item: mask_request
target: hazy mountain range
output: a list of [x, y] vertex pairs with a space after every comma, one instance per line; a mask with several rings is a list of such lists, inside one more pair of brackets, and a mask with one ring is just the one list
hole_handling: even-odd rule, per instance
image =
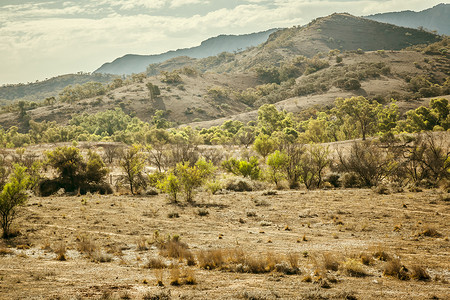
[[113, 62], [104, 64], [93, 73], [105, 73], [121, 75], [144, 72], [148, 65], [162, 62], [175, 57], [186, 56], [193, 58], [203, 58], [216, 55], [222, 52], [233, 52], [245, 50], [246, 48], [256, 46], [266, 41], [271, 33], [275, 32], [278, 29], [271, 29], [266, 31], [242, 35], [222, 35], [205, 40], [199, 46], [195, 47], [166, 52], [161, 54], [153, 55], [137, 55], [129, 54], [114, 60]]
[[450, 35], [450, 4], [440, 4], [436, 6], [419, 12], [407, 11], [384, 13], [367, 16], [365, 18], [371, 19], [376, 21], [383, 22], [405, 27], [416, 28], [422, 27], [427, 30], [436, 31], [440, 34]]

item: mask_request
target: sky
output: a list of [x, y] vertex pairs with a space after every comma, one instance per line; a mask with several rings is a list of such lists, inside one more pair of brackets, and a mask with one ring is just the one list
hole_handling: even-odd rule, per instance
[[420, 11], [444, 2], [431, 0], [274, 0], [135, 0], [0, 0], [0, 85], [7, 84], [32, 82], [64, 74], [80, 72], [92, 72], [104, 63], [127, 54], [157, 54], [172, 50], [197, 46], [204, 40], [222, 34], [242, 34], [297, 25], [304, 25], [315, 18], [325, 16], [335, 12], [346, 12], [359, 16], [385, 12], [408, 10]]

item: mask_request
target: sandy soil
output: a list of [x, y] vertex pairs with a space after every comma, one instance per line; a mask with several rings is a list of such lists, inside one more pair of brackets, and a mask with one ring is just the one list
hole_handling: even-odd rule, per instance
[[[221, 195], [197, 194], [195, 204], [170, 204], [165, 196], [96, 195], [65, 197], [31, 198], [26, 206], [22, 208], [15, 224], [20, 233], [17, 237], [0, 243], [0, 299], [77, 299], [104, 298], [159, 299], [170, 293], [172, 298], [199, 299], [447, 299], [450, 291], [449, 235], [450, 213], [448, 195], [439, 190], [426, 190], [418, 193], [406, 192], [387, 195], [380, 195], [371, 190], [328, 190], [300, 191], [277, 191], [275, 195], [266, 195], [262, 192], [232, 193]], [[285, 261], [287, 254], [297, 253], [300, 274], [288, 275], [275, 271], [262, 274], [241, 273], [225, 268], [221, 270], [205, 270], [198, 265], [186, 266], [187, 261], [162, 257], [155, 241], [155, 230], [162, 239], [169, 235], [179, 235], [181, 241], [187, 244], [194, 255], [213, 249], [241, 249], [248, 257], [275, 257]], [[421, 265], [431, 277], [429, 281], [403, 280], [382, 274], [388, 263], [374, 258], [369, 265], [362, 265], [360, 255], [365, 254], [369, 257], [380, 250], [392, 257], [398, 257], [409, 273], [414, 265]], [[178, 269], [195, 277], [197, 284], [174, 286], [170, 285], [172, 271], [168, 268], [162, 271], [164, 287], [156, 286], [156, 278], [161, 272], [144, 267], [149, 258], [161, 257], [164, 262], [176, 264]], [[347, 272], [346, 263], [351, 259], [357, 262], [368, 276], [354, 277]], [[80, 251], [84, 240], [96, 247], [96, 259]], [[324, 256], [332, 256], [339, 265], [338, 271], [326, 270]], [[58, 261], [56, 251], [62, 245], [66, 247], [66, 261]], [[438, 238], [420, 234], [427, 229], [435, 229], [439, 234]], [[199, 216], [200, 211], [208, 211], [206, 216]], [[304, 282], [309, 275], [313, 282]], [[101, 263], [99, 257], [110, 261]], [[177, 213], [179, 217], [168, 217]]]

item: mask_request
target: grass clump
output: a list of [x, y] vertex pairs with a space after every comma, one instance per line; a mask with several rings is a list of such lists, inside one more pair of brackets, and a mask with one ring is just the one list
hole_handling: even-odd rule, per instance
[[354, 277], [363, 277], [368, 276], [367, 272], [365, 271], [361, 262], [355, 259], [348, 259], [348, 260], [344, 262], [343, 267], [344, 272], [348, 275]]
[[397, 278], [401, 280], [409, 280], [409, 275], [407, 274], [408, 270], [407, 271], [406, 267], [401, 264], [400, 259], [393, 259], [389, 261], [388, 261], [385, 266], [383, 271], [383, 275], [387, 276], [391, 276]]
[[426, 269], [419, 265], [415, 265], [411, 267], [411, 278], [421, 281], [426, 281], [430, 280], [430, 277], [426, 270]]

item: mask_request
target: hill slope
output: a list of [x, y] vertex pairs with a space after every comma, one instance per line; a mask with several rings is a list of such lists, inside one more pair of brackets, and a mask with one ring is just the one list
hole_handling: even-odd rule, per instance
[[443, 3], [428, 9], [419, 12], [407, 11], [384, 13], [366, 16], [365, 18], [381, 22], [383, 22], [405, 27], [416, 28], [422, 27], [429, 30], [436, 30], [440, 34], [450, 35], [450, 4], [443, 4]]
[[266, 41], [270, 34], [278, 29], [273, 29], [256, 33], [241, 35], [222, 35], [203, 41], [200, 46], [184, 49], [179, 49], [175, 51], [170, 51], [162, 54], [154, 55], [135, 55], [129, 54], [117, 59], [110, 63], [106, 63], [93, 73], [98, 73], [119, 74], [117, 75], [137, 73], [146, 71], [146, 67], [151, 64], [162, 62], [175, 57], [186, 56], [193, 58], [203, 58], [216, 55], [222, 52], [229, 52], [240, 51], [249, 47], [256, 46]]
[[5, 101], [3, 102], [19, 99], [34, 101], [42, 100], [48, 97], [56, 97], [66, 86], [70, 85], [83, 84], [89, 82], [93, 82], [108, 83], [113, 80], [114, 76], [106, 74], [87, 74], [82, 73], [78, 74], [73, 74], [61, 75], [47, 80], [26, 84], [16, 84], [0, 86], [0, 101]]
[[[346, 51], [361, 49], [365, 51], [382, 50], [399, 50], [416, 44], [427, 44], [439, 41], [442, 37], [428, 32], [382, 23], [343, 13], [344, 14], [335, 14], [315, 20], [305, 26], [299, 26], [280, 30], [272, 33], [266, 42], [257, 47], [235, 54], [220, 55], [216, 57], [210, 57], [199, 60], [185, 60], [185, 65], [193, 65], [201, 71], [230, 72], [238, 72], [248, 70], [258, 65], [265, 66], [279, 65], [283, 61], [300, 56], [312, 57], [319, 53], [327, 53], [331, 50], [336, 49]], [[170, 70], [175, 68], [168, 62], [152, 65], [152, 74], [158, 74], [160, 70]], [[178, 68], [183, 65], [179, 58], [172, 61]]]

